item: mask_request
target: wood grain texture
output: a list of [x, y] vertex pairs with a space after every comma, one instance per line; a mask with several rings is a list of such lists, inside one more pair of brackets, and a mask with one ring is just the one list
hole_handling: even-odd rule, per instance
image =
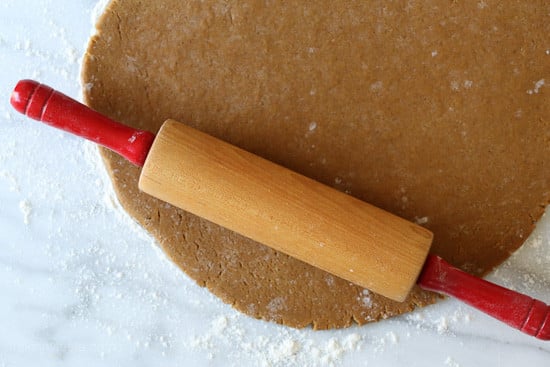
[[426, 229], [306, 177], [173, 120], [168, 120], [161, 128], [148, 156], [139, 180], [139, 188], [146, 193], [324, 270], [397, 301], [404, 300], [417, 279], [431, 244], [433, 234]]

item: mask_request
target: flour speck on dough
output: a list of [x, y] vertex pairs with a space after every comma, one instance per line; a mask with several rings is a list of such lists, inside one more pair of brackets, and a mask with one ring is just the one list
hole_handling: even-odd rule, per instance
[[371, 292], [366, 289], [364, 289], [360, 298], [361, 302], [364, 307], [369, 308], [373, 306], [373, 302], [371, 296]]
[[478, 8], [480, 9], [484, 9], [488, 7], [488, 4], [483, 0], [481, 1], [479, 1], [478, 4]]
[[424, 217], [415, 217], [414, 220], [415, 223], [421, 225], [428, 223], [429, 219], [427, 216], [422, 216]]
[[383, 88], [383, 82], [381, 81], [376, 81], [370, 85], [370, 90], [374, 92], [378, 92], [382, 90]]
[[267, 308], [272, 315], [276, 315], [281, 311], [287, 308], [286, 303], [285, 298], [281, 297], [275, 297], [268, 303]]
[[310, 122], [310, 123], [308, 128], [310, 132], [314, 131], [317, 127], [317, 123], [314, 121]]
[[541, 79], [534, 83], [534, 88], [532, 89], [527, 90], [527, 94], [531, 95], [534, 94], [538, 94], [540, 90], [545, 84], [546, 83], [545, 79]]
[[460, 85], [458, 81], [451, 81], [450, 85], [451, 89], [451, 90], [455, 91], [459, 91], [460, 87]]

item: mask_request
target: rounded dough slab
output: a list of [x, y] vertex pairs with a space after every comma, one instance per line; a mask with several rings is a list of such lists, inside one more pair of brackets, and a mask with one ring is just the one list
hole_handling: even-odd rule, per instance
[[[131, 126], [156, 131], [167, 118], [174, 118], [420, 224], [435, 232], [434, 252], [471, 273], [482, 275], [508, 257], [526, 239], [550, 198], [550, 88], [550, 29], [548, 0], [456, 2], [431, 0], [422, 2], [334, 1], [258, 1], [174, 0], [150, 1], [112, 1], [99, 23], [84, 60], [85, 101], [92, 107]], [[296, 327], [335, 328], [387, 318], [436, 301], [435, 295], [415, 289], [404, 303], [395, 303], [138, 192], [137, 185], [139, 170], [114, 154], [102, 151], [122, 206], [142, 225], [156, 237], [164, 250], [186, 273], [235, 308], [250, 315]]]

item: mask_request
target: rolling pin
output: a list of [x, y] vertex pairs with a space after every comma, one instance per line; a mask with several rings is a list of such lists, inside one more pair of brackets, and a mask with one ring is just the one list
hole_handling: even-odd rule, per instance
[[142, 168], [138, 184], [141, 191], [342, 278], [396, 301], [404, 301], [415, 283], [426, 289], [453, 296], [528, 334], [544, 340], [550, 340], [550, 307], [542, 302], [468, 274], [452, 266], [439, 257], [429, 254], [433, 233], [422, 227], [262, 158], [173, 120], [166, 120], [157, 134], [132, 128], [114, 121], [49, 87], [31, 80], [22, 80], [15, 87], [10, 102], [16, 110], [32, 118], [90, 140], [116, 152]]

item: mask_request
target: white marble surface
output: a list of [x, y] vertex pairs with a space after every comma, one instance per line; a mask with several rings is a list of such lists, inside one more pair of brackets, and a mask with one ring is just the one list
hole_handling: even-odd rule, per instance
[[[128, 366], [331, 366], [540, 366], [550, 366], [550, 345], [510, 329], [456, 301], [449, 300], [409, 315], [366, 326], [334, 331], [295, 330], [251, 319], [237, 313], [191, 281], [164, 258], [151, 239], [136, 227], [114, 202], [110, 186], [92, 145], [16, 115], [8, 105], [9, 93], [19, 78], [36, 78], [74, 96], [79, 96], [79, 62], [92, 29], [91, 16], [96, 0], [63, 1], [59, 0], [38, 1], [1, 0], [0, 6], [0, 198], [0, 366], [86, 366], [105, 365]], [[550, 302], [550, 221], [547, 215], [529, 242], [490, 278]]]

